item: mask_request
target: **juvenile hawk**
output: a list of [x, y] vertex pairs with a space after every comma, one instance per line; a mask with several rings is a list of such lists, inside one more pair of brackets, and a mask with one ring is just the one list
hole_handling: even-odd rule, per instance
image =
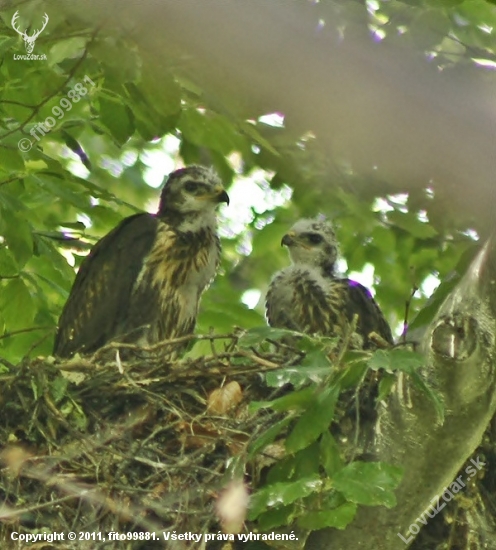
[[358, 318], [356, 331], [362, 339], [364, 348], [374, 347], [369, 335], [374, 332], [381, 336], [387, 343], [393, 343], [391, 330], [380, 309], [368, 290], [360, 284], [347, 278], [338, 278], [335, 273], [335, 265], [338, 255], [338, 245], [335, 233], [329, 222], [309, 219], [300, 219], [283, 238], [281, 244], [287, 246], [292, 265], [276, 273], [270, 284], [266, 298], [266, 314], [270, 326], [329, 336], [341, 336], [356, 313]]
[[145, 345], [192, 333], [195, 326], [201, 294], [213, 279], [220, 260], [220, 242], [216, 232], [215, 208], [222, 202], [229, 203], [229, 198], [215, 172], [202, 166], [193, 165], [171, 173], [163, 189], [157, 214], [142, 213], [128, 217], [97, 243], [82, 263], [60, 318], [54, 348], [54, 355], [65, 357], [78, 352], [91, 353], [113, 339]]

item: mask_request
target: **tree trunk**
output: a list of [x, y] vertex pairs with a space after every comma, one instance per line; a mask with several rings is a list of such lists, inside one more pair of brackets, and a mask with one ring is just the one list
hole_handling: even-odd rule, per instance
[[[496, 242], [493, 237], [479, 253], [463, 279], [445, 301], [425, 333], [421, 344], [427, 363], [424, 373], [426, 380], [441, 396], [444, 403], [444, 421], [440, 420], [431, 399], [400, 374], [393, 393], [381, 412], [375, 427], [375, 459], [403, 467], [405, 474], [396, 492], [397, 506], [390, 509], [361, 507], [354, 522], [345, 531], [327, 530], [312, 533], [305, 550], [323, 550], [331, 547], [335, 550], [363, 549], [396, 550], [412, 543], [420, 528], [438, 513], [436, 509], [452, 498], [444, 489], [449, 488], [453, 494], [465, 491], [465, 486], [484, 465], [485, 456], [477, 456], [476, 450], [496, 410], [495, 376], [496, 310]], [[481, 531], [480, 526], [486, 526], [477, 545], [469, 548], [496, 548], [496, 531], [490, 510], [486, 508], [476, 513], [475, 508], [467, 515], [474, 531]], [[472, 459], [464, 470], [459, 470], [473, 453]], [[458, 482], [450, 486], [458, 473]]]

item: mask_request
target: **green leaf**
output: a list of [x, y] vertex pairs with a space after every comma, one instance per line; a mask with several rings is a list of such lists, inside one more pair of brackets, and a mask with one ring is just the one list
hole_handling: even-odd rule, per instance
[[382, 225], [378, 225], [372, 230], [372, 235], [374, 245], [382, 252], [386, 254], [390, 254], [394, 249], [395, 251], [396, 241], [394, 232], [387, 228]]
[[266, 478], [266, 482], [271, 484], [280, 482], [295, 481], [301, 478], [315, 475], [320, 473], [321, 459], [319, 448], [321, 444], [317, 441], [294, 454], [288, 454], [283, 458], [275, 463], [269, 470]]
[[239, 341], [241, 347], [250, 347], [255, 346], [269, 339], [276, 340], [289, 336], [293, 336], [298, 333], [285, 329], [280, 329], [267, 326], [258, 326], [248, 330], [247, 332], [243, 334]]
[[273, 529], [280, 526], [291, 524], [295, 513], [295, 504], [289, 504], [291, 505], [278, 507], [261, 514], [257, 520], [257, 525], [260, 530], [265, 531]]
[[330, 351], [335, 351], [336, 345], [339, 341], [339, 338], [335, 337], [317, 336], [295, 333], [299, 335], [295, 346], [300, 350], [306, 352], [306, 355], [302, 362], [303, 365], [314, 363], [313, 353], [323, 351], [327, 353]]
[[21, 193], [17, 190], [24, 187], [24, 180], [15, 180], [15, 184], [19, 188], [12, 192], [13, 187], [11, 183], [9, 186], [11, 192], [7, 192], [0, 188], [0, 227], [3, 222], [2, 218], [5, 218], [5, 212], [16, 212], [25, 210], [26, 208], [25, 204], [17, 198], [16, 194]]
[[140, 91], [154, 110], [164, 117], [168, 117], [179, 112], [181, 108], [181, 90], [170, 74], [163, 72], [157, 73], [157, 66], [153, 63], [149, 63], [145, 60], [142, 70], [141, 82], [139, 86]]
[[294, 478], [296, 480], [310, 476], [316, 475], [320, 473], [320, 461], [319, 442], [315, 440], [313, 443], [294, 454], [295, 461]]
[[317, 530], [329, 527], [344, 529], [355, 517], [357, 509], [357, 505], [353, 503], [348, 502], [332, 510], [316, 511], [309, 512], [299, 517], [297, 521], [298, 526], [310, 530]]
[[356, 503], [370, 506], [383, 505], [390, 508], [396, 505], [396, 499], [394, 491], [399, 484], [401, 480], [403, 473], [402, 469], [395, 466], [384, 463], [376, 462], [366, 462], [356, 461], [346, 466], [335, 474], [332, 480], [333, 487], [344, 495], [347, 500]]
[[76, 185], [72, 182], [43, 173], [39, 173], [30, 177], [38, 187], [53, 195], [54, 199], [70, 204], [85, 211], [91, 207], [91, 200], [90, 195], [87, 190]]
[[[325, 366], [309, 366], [307, 367], [299, 365], [292, 367], [285, 368], [268, 372], [265, 375], [266, 384], [270, 387], [281, 387], [286, 384], [290, 383], [294, 386], [298, 387], [310, 382], [320, 382], [330, 375], [330, 364], [325, 354], [321, 354], [329, 363]], [[316, 352], [317, 355], [322, 352]]]
[[323, 484], [321, 479], [317, 476], [312, 476], [294, 482], [280, 483], [273, 484], [263, 488], [252, 495], [250, 502], [250, 508], [248, 516], [250, 520], [256, 519], [260, 514], [268, 509], [290, 504], [298, 499], [305, 497], [320, 490]]
[[178, 124], [178, 127], [186, 139], [195, 145], [213, 149], [225, 155], [233, 151], [241, 151], [247, 149], [247, 144], [244, 139], [239, 133], [232, 122], [223, 116], [213, 113], [202, 114], [197, 109], [186, 109], [182, 111]]
[[4, 53], [12, 49], [18, 41], [18, 37], [9, 37], [3, 36], [1, 37], [0, 38], [0, 56], [3, 56]]
[[289, 453], [293, 453], [306, 447], [317, 439], [324, 431], [329, 429], [334, 413], [335, 404], [339, 395], [339, 386], [325, 388], [319, 391], [314, 402], [304, 414], [300, 418], [286, 441], [286, 448]]
[[320, 461], [327, 475], [331, 477], [345, 465], [340, 455], [339, 447], [333, 436], [327, 430], [322, 433], [322, 436], [320, 442]]
[[109, 100], [102, 97], [99, 99], [100, 105], [100, 117], [103, 124], [109, 129], [110, 133], [119, 145], [124, 145], [134, 132], [134, 126], [131, 111], [119, 101], [115, 100]]
[[94, 40], [88, 44], [88, 50], [94, 57], [102, 62], [104, 66], [105, 79], [106, 85], [108, 80], [118, 83], [123, 83], [134, 82], [138, 80], [140, 75], [140, 68], [142, 63], [141, 58], [136, 48], [132, 47], [123, 40], [102, 33]]
[[197, 321], [197, 330], [200, 332], [208, 332], [211, 327], [215, 327], [218, 332], [231, 332], [234, 326], [241, 326], [245, 328], [258, 327], [264, 321], [262, 316], [256, 311], [250, 309], [240, 302], [240, 294], [232, 289], [224, 277], [219, 277], [215, 282], [212, 288], [208, 290], [202, 301], [202, 309]]
[[262, 136], [258, 130], [256, 126], [244, 120], [240, 125], [243, 132], [251, 138], [255, 143], [269, 151], [272, 155], [279, 156], [278, 152], [267, 139]]
[[277, 422], [264, 432], [258, 437], [253, 441], [252, 441], [248, 447], [248, 458], [250, 459], [264, 449], [267, 445], [271, 444], [278, 435], [282, 431], [287, 427], [292, 420], [292, 417], [288, 416]]
[[[184, 354], [185, 359], [186, 358], [194, 359], [200, 357], [204, 357], [212, 354], [212, 346], [210, 342], [206, 340], [200, 340], [196, 341], [193, 341], [191, 348]], [[218, 342], [216, 339], [215, 343], [218, 344]]]
[[0, 307], [3, 316], [6, 322], [8, 331], [15, 331], [20, 329], [29, 327], [35, 317], [36, 308], [29, 290], [24, 282], [21, 278], [9, 280], [0, 293]]
[[0, 233], [5, 239], [9, 249], [20, 267], [24, 266], [33, 253], [33, 239], [30, 224], [19, 214], [0, 207]]
[[89, 421], [84, 411], [77, 402], [73, 401], [74, 407], [74, 411], [70, 419], [75, 423], [76, 427], [85, 432], [88, 428]]
[[2, 168], [14, 172], [21, 172], [25, 170], [25, 166], [23, 157], [19, 151], [12, 149], [3, 149], [1, 158]]
[[65, 396], [68, 384], [68, 380], [62, 376], [59, 376], [53, 380], [50, 385], [50, 393], [53, 399], [55, 404], [59, 403]]
[[397, 370], [403, 371], [411, 374], [417, 370], [425, 366], [426, 362], [425, 357], [419, 353], [408, 350], [408, 349], [397, 348], [390, 350], [377, 350], [373, 355], [368, 362], [368, 367], [373, 370], [383, 369], [389, 372]]
[[86, 43], [86, 39], [83, 37], [74, 37], [63, 40], [59, 40], [52, 46], [48, 55], [48, 62], [49, 66], [53, 66], [65, 59], [74, 57], [79, 54], [84, 50]]
[[3, 277], [11, 277], [17, 275], [19, 271], [19, 268], [15, 259], [10, 250], [4, 247], [0, 247], [0, 279]]
[[[55, 291], [57, 295], [66, 297], [74, 280], [74, 270], [67, 262], [56, 250], [45, 243], [40, 243], [39, 250], [39, 255], [33, 256], [27, 264], [26, 269], [35, 280], [41, 280], [45, 282]], [[49, 300], [53, 302], [53, 297], [45, 287], [43, 290]]]
[[295, 476], [298, 452], [294, 455], [287, 455], [273, 464], [269, 469], [266, 479], [266, 483], [269, 484], [291, 481], [295, 481]]
[[370, 352], [350, 351], [345, 354], [344, 360], [345, 359], [346, 368], [340, 373], [337, 380], [342, 389], [346, 389], [351, 387], [355, 387], [363, 380], [368, 368], [367, 363], [371, 356]]
[[25, 87], [19, 86], [13, 82], [7, 84], [3, 92], [2, 112], [16, 120], [25, 120], [30, 114], [31, 109], [25, 105], [31, 104], [32, 96], [31, 91]]
[[331, 364], [327, 352], [317, 348], [309, 351], [305, 356], [302, 361], [300, 365], [303, 369], [308, 369], [309, 374], [311, 371], [311, 369], [315, 369], [317, 375], [314, 379], [315, 382], [319, 381], [320, 371], [327, 371], [327, 377], [330, 373]]
[[302, 390], [291, 392], [283, 396], [272, 401], [258, 402], [252, 402], [249, 406], [249, 411], [252, 413], [264, 408], [271, 408], [276, 411], [300, 410], [309, 406], [314, 401], [315, 391], [314, 387], [309, 387]]
[[444, 36], [446, 36], [452, 28], [452, 24], [451, 19], [445, 10], [437, 9], [424, 9], [415, 12], [417, 16], [410, 23], [410, 30], [412, 37], [422, 49], [430, 49], [439, 44]]
[[88, 419], [83, 410], [77, 403], [71, 399], [67, 399], [63, 404], [60, 411], [64, 417], [69, 419], [71, 423], [78, 429], [83, 430], [81, 431], [87, 430], [88, 424]]
[[431, 224], [420, 221], [415, 213], [405, 213], [396, 210], [387, 213], [389, 219], [393, 224], [409, 233], [412, 236], [421, 239], [430, 239], [438, 234], [435, 228]]
[[220, 485], [224, 487], [230, 483], [228, 482], [234, 481], [238, 482], [243, 479], [246, 473], [246, 458], [243, 454], [235, 455], [226, 461], [226, 468], [224, 473], [220, 481]]
[[25, 162], [26, 170], [27, 168], [28, 173], [38, 172], [43, 170], [47, 170], [48, 166], [46, 162], [42, 160], [34, 160], [30, 159]]
[[379, 402], [383, 400], [390, 394], [393, 387], [397, 379], [395, 375], [386, 372], [385, 374], [384, 372], [379, 383], [378, 395], [377, 396], [376, 401]]
[[326, 353], [319, 349], [308, 352], [301, 362], [293, 367], [284, 368], [266, 373], [265, 378], [266, 382], [269, 387], [280, 387], [288, 383], [296, 387], [304, 385], [311, 382], [318, 383], [326, 379], [331, 374], [331, 363]]

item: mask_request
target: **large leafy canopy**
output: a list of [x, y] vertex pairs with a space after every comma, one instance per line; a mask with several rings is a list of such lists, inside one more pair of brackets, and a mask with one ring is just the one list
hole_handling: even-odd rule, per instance
[[[449, 210], [449, 202], [433, 182], [424, 182], [414, 190], [402, 187], [399, 181], [371, 181], [340, 162], [344, 159], [323, 156], [317, 135], [274, 110], [265, 112], [233, 98], [228, 106], [192, 80], [180, 52], [172, 52], [159, 68], [143, 54], [134, 42], [114, 29], [103, 26], [95, 30], [73, 16], [69, 25], [61, 12], [51, 11], [49, 25], [37, 40], [34, 54], [46, 55], [46, 60], [15, 59], [25, 53], [22, 39], [11, 27], [14, 6], [1, 12], [0, 41], [2, 64], [0, 68], [0, 348], [5, 359], [13, 362], [28, 354], [50, 354], [56, 321], [74, 278], [73, 261], [76, 267], [93, 242], [107, 232], [123, 217], [139, 209], [154, 209], [162, 177], [181, 163], [201, 162], [214, 165], [231, 191], [234, 205], [220, 212], [224, 251], [222, 271], [204, 299], [198, 330], [229, 330], [234, 324], [246, 327], [263, 324], [263, 294], [273, 272], [288, 262], [279, 245], [284, 230], [298, 217], [325, 214], [334, 220], [349, 271], [373, 270], [377, 298], [393, 326], [398, 328], [405, 316], [405, 306], [415, 288], [420, 287], [410, 302], [409, 319], [424, 303], [430, 287], [421, 288], [426, 279], [443, 278], [455, 268], [465, 252], [472, 255], [476, 225]], [[419, 57], [428, 49], [441, 68], [455, 71], [458, 64], [475, 63], [486, 67], [494, 62], [492, 29], [496, 16], [493, 5], [483, 2], [368, 2], [361, 16], [375, 37], [418, 48]], [[340, 24], [346, 37], [346, 21], [335, 17], [339, 3], [322, 2], [313, 7], [317, 26]], [[37, 1], [23, 5], [17, 25], [35, 29], [45, 10]], [[250, 306], [261, 296], [254, 310], [247, 309], [241, 298], [250, 289]], [[486, 78], [483, 67], [473, 78]]]
[[[334, 221], [347, 271], [368, 274], [373, 281], [376, 298], [398, 335], [406, 315], [416, 329], [426, 325], [467, 266], [477, 247], [477, 221], [460, 214], [433, 180], [418, 182], [413, 188], [397, 181], [366, 177], [344, 158], [325, 154], [313, 129], [287, 115], [277, 104], [267, 108], [240, 96], [226, 84], [217, 96], [189, 71], [187, 55], [173, 49], [158, 61], [151, 59], [127, 33], [107, 23], [96, 27], [73, 13], [68, 23], [62, 10], [49, 12], [50, 23], [36, 41], [34, 53], [47, 59], [18, 59], [26, 52], [21, 37], [12, 29], [11, 20], [17, 8], [12, 5], [0, 13], [0, 357], [4, 365], [51, 352], [57, 320], [81, 261], [93, 243], [126, 216], [143, 209], [153, 211], [157, 206], [158, 189], [165, 175], [182, 164], [199, 163], [214, 165], [231, 194], [231, 205], [220, 210], [223, 257], [220, 273], [203, 298], [197, 332], [229, 332], [237, 325], [250, 330], [245, 345], [253, 345], [275, 334], [265, 332], [263, 297], [272, 274], [289, 262], [279, 243], [284, 232], [298, 217], [324, 214]], [[357, 504], [393, 506], [399, 472], [389, 465], [356, 462], [343, 466], [333, 437], [327, 432], [337, 399], [337, 386], [323, 384], [316, 390], [305, 387], [275, 402], [257, 404], [284, 412], [304, 409], [286, 441], [287, 458], [272, 468], [268, 485], [254, 497], [251, 514], [265, 529], [290, 522], [297, 516], [297, 500], [309, 502], [324, 490], [330, 510], [298, 516], [301, 528], [344, 527], [353, 519]], [[340, 2], [322, 1], [313, 4], [300, 0], [312, 14], [317, 31], [331, 25], [346, 37], [347, 25], [359, 23], [370, 35], [370, 41], [381, 40], [411, 48], [444, 71], [456, 71], [460, 65], [473, 64], [473, 79], [488, 79], [487, 68], [496, 66], [492, 29], [496, 26], [496, 8], [485, 0], [365, 2], [354, 5], [358, 18], [352, 22], [340, 17]], [[301, 369], [280, 371], [266, 378], [269, 385], [277, 386], [289, 382], [297, 386], [325, 378], [329, 360], [319, 347], [310, 346]], [[385, 367], [413, 372], [420, 365], [416, 356], [381, 352], [367, 366], [372, 369]], [[46, 8], [37, 1], [22, 3], [18, 25], [27, 29], [39, 26]], [[293, 418], [290, 413], [254, 443], [249, 451], [254, 454], [272, 442]], [[338, 382], [345, 388], [361, 378], [367, 363], [359, 357], [345, 376]], [[322, 485], [321, 468], [333, 479], [335, 492]], [[433, 288], [445, 278], [430, 302], [426, 302]]]

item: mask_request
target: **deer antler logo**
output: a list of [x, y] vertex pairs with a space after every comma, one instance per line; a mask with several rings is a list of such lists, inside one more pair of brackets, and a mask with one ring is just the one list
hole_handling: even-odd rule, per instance
[[19, 11], [16, 11], [11, 21], [12, 26], [15, 31], [20, 34], [24, 41], [27, 53], [32, 53], [34, 48], [36, 39], [45, 28], [49, 20], [49, 16], [45, 13], [44, 15], [42, 28], [39, 30], [35, 30], [31, 36], [30, 36], [24, 31], [19, 30], [16, 25], [19, 15]]

